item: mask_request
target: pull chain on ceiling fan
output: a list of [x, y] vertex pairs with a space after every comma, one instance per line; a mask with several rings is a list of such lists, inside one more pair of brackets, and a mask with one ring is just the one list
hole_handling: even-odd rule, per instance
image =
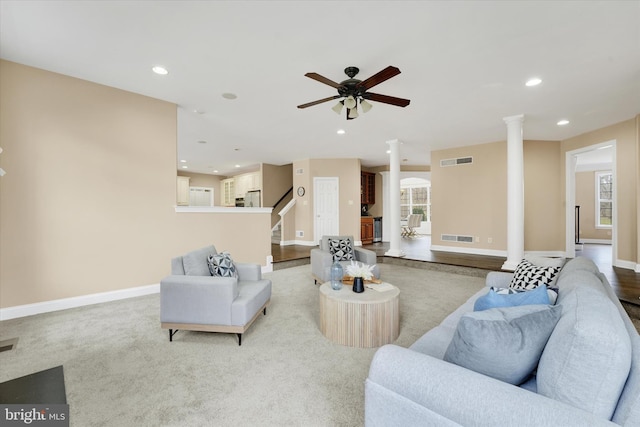
[[368, 112], [373, 106], [367, 101], [374, 101], [402, 107], [408, 106], [411, 100], [368, 92], [369, 89], [399, 74], [400, 70], [397, 67], [389, 66], [365, 80], [362, 81], [355, 78], [359, 71], [358, 67], [350, 66], [343, 71], [350, 79], [337, 83], [321, 75], [314, 72], [305, 74], [305, 76], [330, 86], [337, 89], [338, 95], [336, 95], [300, 105], [296, 107], [301, 109], [340, 98], [343, 98], [331, 109], [339, 115], [345, 106], [347, 120], [358, 118], [358, 112], [357, 107], [359, 102], [363, 112]]

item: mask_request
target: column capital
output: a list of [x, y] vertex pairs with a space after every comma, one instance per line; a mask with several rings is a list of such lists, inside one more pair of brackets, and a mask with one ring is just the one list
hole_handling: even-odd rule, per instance
[[503, 117], [503, 121], [508, 124], [511, 123], [516, 122], [520, 122], [521, 124], [524, 120], [524, 114], [518, 114], [520, 115], [515, 115], [511, 116]]
[[386, 141], [387, 144], [392, 145], [398, 145], [402, 144], [400, 140], [396, 139], [392, 139], [394, 140], [390, 140]]

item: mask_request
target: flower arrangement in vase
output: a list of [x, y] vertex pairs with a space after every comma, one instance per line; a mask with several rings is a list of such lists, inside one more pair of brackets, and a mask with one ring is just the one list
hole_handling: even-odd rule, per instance
[[375, 265], [370, 266], [365, 264], [356, 262], [352, 260], [350, 264], [346, 266], [346, 271], [347, 275], [353, 277], [353, 291], [357, 293], [364, 292], [364, 280], [372, 280], [373, 276], [373, 270]]

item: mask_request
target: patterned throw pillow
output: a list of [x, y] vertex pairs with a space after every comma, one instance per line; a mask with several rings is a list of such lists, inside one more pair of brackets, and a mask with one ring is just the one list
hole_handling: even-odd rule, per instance
[[226, 252], [221, 253], [209, 255], [208, 260], [208, 264], [209, 270], [212, 276], [221, 277], [229, 277], [236, 278], [238, 277], [236, 269], [230, 254]]
[[340, 261], [355, 260], [354, 256], [353, 249], [350, 239], [329, 239], [329, 248], [334, 260]]
[[528, 261], [523, 259], [516, 268], [514, 275], [509, 285], [509, 288], [517, 290], [531, 290], [543, 285], [549, 287], [552, 283], [554, 278], [560, 270], [560, 267], [551, 267], [553, 266], [543, 267], [537, 266]]

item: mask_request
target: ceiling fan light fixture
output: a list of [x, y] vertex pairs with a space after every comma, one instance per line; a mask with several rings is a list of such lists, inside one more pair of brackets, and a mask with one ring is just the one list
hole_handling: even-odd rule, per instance
[[371, 110], [372, 106], [369, 102], [364, 99], [362, 99], [360, 103], [363, 112], [366, 113], [370, 110]]
[[332, 106], [332, 110], [338, 114], [340, 114], [344, 106], [343, 101], [339, 101], [333, 108]]
[[350, 119], [354, 119], [358, 117], [359, 115], [356, 108], [355, 107], [348, 110], [348, 118]]
[[344, 101], [344, 106], [348, 108], [349, 109], [353, 109], [355, 106], [356, 108], [357, 103], [355, 99], [352, 95], [349, 95]]

